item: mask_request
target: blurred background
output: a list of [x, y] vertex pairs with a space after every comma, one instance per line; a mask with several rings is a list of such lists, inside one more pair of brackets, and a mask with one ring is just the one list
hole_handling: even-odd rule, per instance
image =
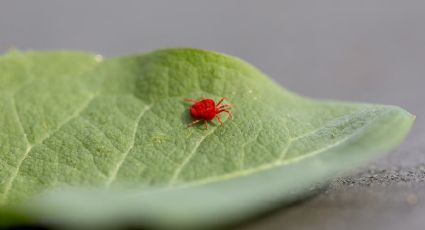
[[0, 54], [11, 48], [26, 50], [69, 49], [92, 51], [108, 57], [145, 52], [160, 48], [173, 47], [193, 47], [218, 51], [240, 57], [256, 66], [284, 87], [301, 94], [312, 97], [398, 105], [417, 115], [417, 121], [411, 134], [403, 145], [386, 157], [378, 160], [366, 167], [353, 171], [352, 175], [334, 181], [326, 192], [294, 206], [282, 209], [241, 225], [240, 229], [355, 229], [424, 229], [425, 223], [425, 139], [425, 102], [425, 0], [358, 0], [354, 1], [328, 0], [311, 1], [291, 0], [236, 1], [222, 0], [206, 1], [200, 0], [160, 1], [22, 1], [0, 1]]

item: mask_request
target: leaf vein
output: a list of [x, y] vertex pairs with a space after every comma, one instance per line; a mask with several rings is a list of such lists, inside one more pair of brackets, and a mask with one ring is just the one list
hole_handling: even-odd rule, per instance
[[110, 187], [110, 186], [114, 180], [115, 180], [119, 170], [126, 159], [129, 153], [133, 148], [135, 144], [135, 140], [137, 132], [137, 129], [139, 126], [140, 121], [143, 116], [144, 115], [152, 108], [153, 104], [153, 103], [144, 108], [140, 113], [136, 119], [135, 124], [132, 135], [132, 139], [130, 144], [126, 151], [124, 153], [122, 157], [116, 166], [112, 171], [111, 174], [106, 182], [106, 187]]
[[170, 179], [169, 185], [172, 185], [178, 178], [178, 177], [183, 169], [190, 161], [193, 157], [200, 146], [207, 137], [214, 133], [217, 129], [218, 128], [214, 128], [214, 129], [205, 135], [201, 137], [195, 145], [193, 149], [184, 160], [176, 169], [173, 173]]
[[120, 151], [119, 149], [106, 134], [104, 131], [103, 131], [98, 127], [90, 121], [87, 119], [83, 117], [80, 117], [80, 119], [96, 130], [103, 136], [105, 137], [114, 149]]
[[18, 174], [21, 166], [27, 157], [29, 153], [33, 148], [35, 146], [42, 143], [47, 139], [54, 133], [60, 129], [65, 125], [71, 120], [79, 115], [90, 103], [96, 96], [92, 95], [88, 97], [88, 100], [75, 110], [75, 112], [65, 119], [64, 120], [61, 124], [59, 124], [57, 128], [50, 132], [42, 138], [41, 139], [41, 140], [36, 143], [32, 145], [28, 145], [26, 150], [22, 157], [18, 160], [18, 163], [10, 178], [5, 187], [5, 189], [3, 193], [3, 201], [1, 202], [0, 203], [5, 203], [7, 200], [9, 193]]

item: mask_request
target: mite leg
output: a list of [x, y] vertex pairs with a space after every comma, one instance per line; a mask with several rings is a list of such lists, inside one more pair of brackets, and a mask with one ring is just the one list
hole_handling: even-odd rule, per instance
[[222, 98], [221, 98], [219, 102], [218, 102], [216, 106], [218, 106], [225, 100], [226, 100], [228, 99], [224, 97]]
[[183, 100], [187, 102], [197, 103], [199, 101], [195, 99], [186, 98], [186, 99]]
[[222, 105], [217, 108], [217, 109], [221, 110], [219, 109], [227, 109], [232, 108], [232, 105], [230, 104], [224, 104], [226, 105]]
[[208, 128], [208, 121], [206, 120], [204, 120], [205, 129], [207, 130]]
[[218, 110], [217, 113], [219, 113], [224, 112], [228, 114], [228, 117], [232, 119], [233, 117], [232, 112], [228, 110], [224, 109], [220, 109], [222, 110]]
[[196, 120], [192, 122], [187, 125], [187, 129], [188, 128], [201, 121], [202, 120]]
[[219, 115], [216, 116], [216, 117], [220, 124], [221, 125], [223, 125], [223, 123]]

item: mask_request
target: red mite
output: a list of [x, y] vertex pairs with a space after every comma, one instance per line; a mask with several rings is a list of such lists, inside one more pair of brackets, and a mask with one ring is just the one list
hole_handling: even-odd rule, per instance
[[217, 104], [212, 99], [208, 98], [201, 98], [200, 100], [192, 99], [185, 99], [185, 101], [191, 102], [194, 104], [190, 108], [190, 114], [194, 121], [190, 123], [187, 127], [190, 127], [195, 124], [204, 120], [205, 128], [208, 129], [208, 122], [215, 118], [218, 120], [221, 125], [223, 125], [223, 123], [219, 115], [219, 114], [223, 112], [227, 113], [230, 118], [232, 118], [232, 113], [227, 109], [231, 109], [231, 105], [227, 104], [221, 105], [221, 103], [227, 98], [221, 98]]

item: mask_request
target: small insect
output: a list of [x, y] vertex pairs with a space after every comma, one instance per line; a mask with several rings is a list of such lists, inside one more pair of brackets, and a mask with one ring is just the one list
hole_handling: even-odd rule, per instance
[[189, 110], [191, 117], [195, 120], [186, 126], [189, 127], [199, 122], [204, 121], [205, 128], [208, 129], [208, 122], [215, 118], [218, 120], [221, 125], [224, 125], [219, 115], [220, 113], [224, 112], [228, 114], [229, 118], [232, 118], [232, 114], [230, 110], [231, 105], [227, 104], [221, 105], [224, 100], [227, 100], [227, 98], [221, 98], [217, 104], [212, 99], [208, 98], [203, 98], [203, 96], [200, 100], [192, 99], [185, 99], [185, 101], [193, 103]]

